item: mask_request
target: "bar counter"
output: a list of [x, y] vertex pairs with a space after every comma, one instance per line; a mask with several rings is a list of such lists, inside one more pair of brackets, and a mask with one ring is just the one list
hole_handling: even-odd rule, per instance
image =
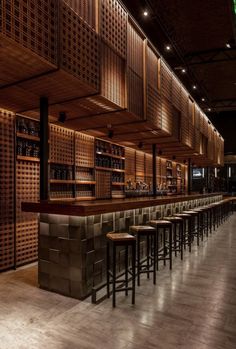
[[178, 195], [165, 196], [157, 197], [131, 198], [121, 199], [99, 200], [89, 201], [43, 201], [34, 203], [30, 202], [31, 203], [23, 202], [22, 205], [22, 210], [26, 212], [46, 213], [63, 215], [80, 216], [84, 217], [87, 216], [100, 214], [135, 209], [147, 207], [151, 207], [160, 205], [164, 205], [187, 201], [219, 196], [221, 193], [213, 193], [209, 194]]
[[[219, 201], [223, 196], [219, 193], [214, 194], [174, 196], [107, 200], [99, 200], [92, 202], [53, 202], [47, 201], [32, 203], [22, 203], [23, 211], [40, 213], [39, 244], [38, 252], [39, 260], [39, 269], [38, 278], [40, 287], [55, 292], [81, 300], [91, 294], [93, 288], [104, 282], [106, 278], [106, 234], [113, 231], [117, 232], [128, 231], [130, 226], [147, 224], [149, 220], [163, 217], [185, 209], [208, 204]], [[125, 254], [124, 250], [119, 250], [117, 270], [123, 270]], [[142, 255], [145, 256], [145, 246], [142, 245]]]

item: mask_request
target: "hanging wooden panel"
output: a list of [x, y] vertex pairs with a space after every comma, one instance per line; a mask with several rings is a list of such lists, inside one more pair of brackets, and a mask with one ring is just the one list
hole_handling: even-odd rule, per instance
[[159, 59], [160, 59], [154, 52], [149, 45], [148, 47], [147, 45], [147, 61], [146, 65], [147, 71], [147, 85], [148, 85], [155, 90], [158, 90], [159, 84], [159, 70]]
[[49, 157], [51, 162], [61, 164], [73, 165], [74, 163], [74, 131], [55, 125], [50, 124], [50, 152]]
[[39, 163], [35, 162], [25, 161], [17, 161], [16, 168], [16, 176], [17, 180], [16, 185], [16, 264], [17, 266], [33, 261], [37, 259], [38, 251], [38, 218], [37, 214], [31, 213], [21, 212], [21, 202], [38, 202], [40, 194], [40, 187], [39, 189], [40, 182], [39, 178], [40, 174], [40, 170]]
[[96, 24], [96, 0], [64, 0], [65, 3], [77, 14], [86, 22], [92, 27], [95, 28]]
[[172, 97], [172, 76], [173, 74], [167, 65], [162, 59], [161, 62], [161, 94], [170, 101], [171, 101]]
[[111, 49], [105, 44], [101, 44], [101, 95], [118, 106], [124, 109], [125, 105], [125, 61], [121, 58]]
[[122, 6], [119, 1], [115, 0], [101, 0], [100, 19], [100, 30], [101, 38], [121, 56], [121, 57], [126, 58], [127, 52], [126, 53], [127, 47], [127, 13]]
[[93, 168], [94, 166], [94, 137], [82, 133], [76, 132], [75, 133], [75, 164], [76, 166]]
[[166, 131], [169, 135], [172, 135], [173, 131], [173, 127], [172, 112], [172, 107], [170, 103], [167, 99], [163, 98], [162, 97], [161, 105], [162, 109], [161, 110], [162, 128], [162, 130]]
[[87, 86], [92, 88], [97, 91], [99, 90], [99, 41], [97, 33], [80, 18], [69, 6], [62, 2], [60, 24], [60, 54], [61, 68], [65, 70], [76, 77]]
[[189, 101], [189, 95], [186, 89], [182, 86], [181, 91], [181, 115], [182, 113], [183, 117], [188, 118], [188, 111], [189, 109], [188, 110], [189, 103], [188, 105]]
[[31, 0], [24, 1], [14, 0], [9, 1], [5, 0], [1, 0], [0, 15], [1, 19], [0, 24], [0, 32], [2, 33], [11, 39], [34, 52], [40, 56], [53, 63], [57, 63], [57, 26], [58, 2], [53, 0], [43, 0], [39, 1]]
[[95, 190], [96, 198], [99, 199], [107, 199], [111, 198], [111, 172], [109, 171], [101, 170], [96, 170], [95, 179], [96, 177], [96, 185]]
[[140, 77], [143, 77], [144, 71], [143, 63], [144, 45], [143, 37], [141, 36], [133, 25], [129, 22], [128, 25], [128, 67]]
[[172, 94], [171, 92], [172, 98], [172, 104], [179, 110], [181, 110], [181, 84], [179, 80], [173, 75], [172, 78]]
[[14, 116], [11, 112], [0, 110], [0, 194], [1, 192], [0, 199], [0, 271], [10, 268], [14, 266], [14, 193], [15, 189], [14, 184]]
[[143, 100], [144, 96], [143, 83], [143, 79], [141, 78], [135, 73], [132, 70], [128, 69], [127, 79], [128, 93], [128, 110], [141, 118], [145, 117], [144, 116], [144, 102]]
[[147, 91], [147, 119], [153, 126], [155, 128], [161, 129], [162, 125], [161, 110], [161, 97], [158, 91], [150, 86], [148, 84]]

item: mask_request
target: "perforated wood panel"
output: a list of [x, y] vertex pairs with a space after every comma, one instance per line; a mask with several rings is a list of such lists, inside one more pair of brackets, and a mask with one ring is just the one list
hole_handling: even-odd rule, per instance
[[0, 109], [0, 194], [0, 264], [0, 271], [14, 266], [14, 189], [15, 191], [14, 182], [14, 115], [11, 113]]
[[55, 163], [73, 165], [74, 163], [74, 131], [54, 125], [51, 124], [50, 127], [50, 161]]
[[101, 94], [105, 97], [110, 101], [114, 103], [121, 108], [125, 108], [125, 60], [121, 58], [111, 49], [107, 45], [103, 44], [101, 46], [102, 51], [101, 64]]
[[172, 76], [173, 74], [166, 64], [162, 59], [161, 62], [161, 94], [166, 98], [171, 101], [172, 97]]
[[76, 166], [85, 167], [89, 167], [93, 168], [94, 166], [94, 137], [81, 133], [77, 132], [75, 134], [75, 162]]
[[95, 191], [97, 200], [98, 199], [104, 199], [111, 198], [111, 172], [107, 171], [100, 170], [96, 170], [96, 175], [95, 173], [96, 181], [96, 186]]
[[76, 77], [87, 85], [97, 90], [99, 89], [99, 41], [98, 36], [95, 31], [82, 20], [69, 6], [62, 2], [60, 23], [61, 33], [60, 53], [61, 55], [61, 67], [68, 72]]
[[96, 0], [64, 0], [65, 3], [86, 22], [91, 26], [94, 28], [95, 28], [96, 22], [96, 9], [95, 4], [96, 6]]
[[116, 0], [101, 0], [100, 19], [100, 33], [103, 40], [118, 53], [121, 57], [126, 58], [127, 52], [126, 53], [127, 47], [127, 14], [120, 3]]
[[57, 55], [56, 51], [57, 47], [57, 24], [58, 2], [53, 0], [43, 0], [39, 1], [31, 0], [21, 0], [23, 1], [15, 0], [8, 1], [6, 0], [1, 0], [0, 11], [1, 22], [0, 27], [0, 31], [8, 37], [19, 43], [25, 47], [33, 51], [47, 60], [55, 64], [57, 60]]
[[144, 48], [143, 39], [142, 37], [137, 31], [131, 23], [128, 23], [128, 65], [139, 77], [143, 77], [144, 70], [143, 67], [143, 56]]
[[155, 128], [161, 128], [161, 97], [158, 91], [150, 86], [148, 86], [147, 89], [147, 119], [152, 123]]
[[31, 213], [26, 213], [21, 211], [21, 202], [35, 202], [39, 200], [39, 187], [40, 183], [39, 179], [39, 175], [40, 170], [39, 163], [35, 162], [25, 161], [17, 161], [16, 168], [16, 179], [17, 177], [16, 186], [16, 262], [17, 266], [37, 259], [38, 247], [38, 219], [37, 214]]
[[141, 118], [143, 118], [144, 114], [143, 93], [143, 79], [133, 72], [132, 70], [128, 69], [127, 76], [128, 96], [128, 110]]
[[159, 58], [150, 47], [151, 46], [147, 46], [147, 84], [154, 89], [158, 89], [158, 64]]

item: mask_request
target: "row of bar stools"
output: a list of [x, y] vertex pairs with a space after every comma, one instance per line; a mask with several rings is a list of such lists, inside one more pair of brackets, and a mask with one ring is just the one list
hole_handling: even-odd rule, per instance
[[[191, 216], [191, 221], [189, 229], [189, 232], [191, 244], [192, 244], [193, 241], [195, 236], [197, 237], [197, 245], [199, 246], [200, 227], [199, 222], [199, 212], [198, 212], [194, 210], [187, 210], [182, 212], [185, 214], [187, 214]], [[190, 247], [190, 251], [191, 253], [191, 249]]]
[[[159, 267], [159, 260], [163, 260], [164, 265], [166, 265], [166, 261], [169, 260], [169, 268], [172, 269], [172, 224], [170, 221], [166, 220], [152, 220], [148, 223], [156, 229], [157, 257], [157, 271]], [[161, 231], [163, 231], [163, 236], [162, 234], [161, 236]]]
[[[136, 303], [135, 302], [135, 277], [136, 269], [135, 265], [136, 259], [136, 238], [128, 233], [109, 233], [106, 235], [107, 239], [107, 297], [110, 298], [110, 283], [112, 284], [113, 307], [117, 306], [116, 305], [116, 292], [124, 291], [127, 296], [130, 289], [132, 292], [132, 304]], [[125, 279], [120, 280], [120, 278], [117, 278], [116, 271], [116, 248], [120, 246], [125, 247]], [[129, 248], [131, 248], [132, 258], [132, 263], [131, 272], [129, 269], [128, 262], [128, 258]], [[110, 265], [110, 248], [112, 248], [112, 265]], [[131, 279], [132, 285], [133, 286], [129, 287], [129, 273], [131, 273]], [[112, 281], [110, 282], [111, 277]], [[119, 286], [115, 285], [119, 284]]]
[[186, 245], [188, 245], [190, 253], [191, 251], [191, 232], [190, 234], [191, 228], [191, 216], [190, 214], [182, 213], [177, 213], [173, 215], [176, 217], [178, 217], [183, 219], [183, 245], [184, 249], [186, 249]]
[[[157, 253], [157, 247], [156, 230], [154, 227], [150, 226], [131, 226], [130, 229], [130, 233], [136, 236], [137, 240], [137, 283], [139, 287], [140, 285], [140, 274], [142, 273], [146, 273], [148, 278], [149, 278], [150, 273], [153, 273], [153, 283], [156, 284], [156, 275]], [[143, 260], [141, 260], [141, 242], [142, 238], [146, 240], [146, 258]]]
[[172, 252], [176, 253], [175, 254], [175, 256], [177, 256], [177, 252], [180, 252], [181, 258], [182, 261], [183, 259], [183, 246], [184, 226], [184, 222], [183, 218], [179, 217], [171, 216], [167, 216], [162, 218], [165, 220], [167, 220], [171, 222], [172, 224]]

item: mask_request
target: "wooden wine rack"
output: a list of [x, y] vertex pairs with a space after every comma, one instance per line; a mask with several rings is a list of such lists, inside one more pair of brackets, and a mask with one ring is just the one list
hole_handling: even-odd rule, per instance
[[51, 124], [50, 125], [50, 161], [54, 163], [72, 165], [74, 164], [74, 131], [61, 127]]
[[1, 191], [0, 200], [0, 271], [13, 267], [15, 262], [14, 259], [14, 214], [15, 210], [14, 193], [15, 189], [14, 182], [14, 115], [11, 113], [0, 109], [0, 193]]
[[96, 170], [96, 190], [95, 188], [96, 198], [99, 199], [107, 199], [111, 198], [111, 173], [110, 171], [100, 170]]
[[93, 168], [94, 166], [94, 137], [88, 136], [88, 135], [77, 132], [75, 134], [75, 164], [76, 166]]
[[37, 214], [31, 213], [26, 213], [21, 211], [21, 204], [23, 201], [28, 202], [35, 202], [39, 200], [39, 163], [35, 162], [25, 161], [17, 161], [16, 168], [16, 179], [17, 177], [16, 186], [16, 265], [18, 266], [37, 259], [38, 247], [38, 218]]

